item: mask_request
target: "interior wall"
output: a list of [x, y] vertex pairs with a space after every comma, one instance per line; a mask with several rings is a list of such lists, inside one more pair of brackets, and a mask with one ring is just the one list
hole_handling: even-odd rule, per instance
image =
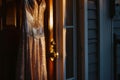
[[16, 22], [16, 1], [14, 0], [0, 0], [0, 11], [1, 17], [0, 15], [1, 26], [2, 28], [0, 32], [0, 65], [1, 63], [0, 70], [0, 79], [3, 80], [15, 80], [16, 74], [16, 69], [17, 57], [19, 49], [20, 35], [20, 30], [19, 30], [15, 28], [16, 24], [15, 26]]

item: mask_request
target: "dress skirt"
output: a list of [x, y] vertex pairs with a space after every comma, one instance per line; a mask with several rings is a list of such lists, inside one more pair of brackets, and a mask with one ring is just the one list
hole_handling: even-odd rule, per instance
[[46, 62], [45, 43], [45, 38], [44, 36], [40, 36], [37, 38], [36, 38], [33, 36], [28, 35], [27, 37], [26, 35], [26, 39], [23, 39], [21, 48], [18, 58], [17, 73], [16, 73], [17, 75], [16, 78], [17, 76], [16, 80], [47, 80], [47, 75]]

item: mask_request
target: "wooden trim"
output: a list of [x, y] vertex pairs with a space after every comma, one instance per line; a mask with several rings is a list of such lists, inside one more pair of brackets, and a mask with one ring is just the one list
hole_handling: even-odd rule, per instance
[[99, 45], [99, 49], [100, 53], [99, 52], [100, 59], [99, 57], [100, 61], [100, 69], [99, 67], [100, 71], [100, 80], [113, 80], [112, 67], [112, 56], [113, 54], [111, 53], [113, 52], [112, 48], [113, 50], [112, 45], [113, 47], [112, 40], [112, 33], [113, 35], [112, 31], [113, 32], [112, 28], [113, 30], [112, 25], [112, 19], [110, 17], [109, 6], [110, 8], [110, 0], [99, 0], [99, 43], [100, 41]]
[[99, 25], [100, 25], [99, 21], [100, 23], [99, 18], [100, 12], [99, 8], [100, 10], [99, 1], [101, 0], [97, 0], [96, 3], [97, 6], [96, 7], [97, 20], [97, 22], [96, 26], [98, 26], [97, 29], [98, 29], [97, 32], [98, 35], [97, 36], [98, 43], [97, 44], [97, 48], [98, 46], [97, 50], [98, 54], [97, 52], [97, 80], [100, 80], [100, 55], [99, 57], [100, 53], [100, 41], [99, 40], [100, 36], [99, 38], [100, 32], [98, 24]]
[[59, 56], [57, 60], [56, 61], [56, 80], [64, 80], [64, 61], [65, 53], [63, 51], [63, 44], [64, 46], [63, 41], [63, 25], [64, 27], [63, 20], [63, 1], [65, 0], [56, 0], [56, 49], [59, 54]]
[[76, 13], [77, 17], [76, 21], [77, 25], [77, 80], [83, 80], [83, 75], [82, 68], [82, 64], [83, 60], [82, 62], [82, 56], [81, 52], [82, 50], [81, 41], [81, 37], [80, 33], [81, 35], [80, 26], [81, 26], [80, 23], [80, 13], [81, 15], [80, 10], [81, 9], [80, 6], [81, 8], [80, 4], [81, 6], [80, 0], [77, 0], [76, 5], [77, 9], [76, 7]]
[[[84, 56], [85, 60], [84, 58], [85, 62], [84, 64], [85, 70], [85, 77], [84, 75], [85, 78], [83, 79], [88, 80], [89, 79], [88, 74], [89, 71], [88, 66], [88, 0], [84, 0], [84, 20], [83, 18], [84, 22]], [[82, 37], [81, 39], [83, 39]]]
[[81, 59], [82, 57], [81, 61], [82, 60], [81, 64], [82, 68], [81, 66], [82, 76], [81, 75], [82, 79], [83, 80], [88, 80], [89, 79], [88, 76], [88, 2], [87, 1], [89, 0], [80, 0], [79, 5], [80, 3], [80, 7], [79, 14], [80, 14], [79, 18], [80, 24], [77, 25], [81, 27], [79, 29], [80, 31], [79, 32], [81, 40], [81, 44], [80, 42], [81, 46], [82, 49], [79, 54], [81, 54]]
[[76, 30], [77, 32], [76, 28], [77, 30], [76, 21], [76, 0], [73, 0], [73, 27], [74, 25], [73, 30], [73, 40], [74, 38], [73, 43], [74, 50], [73, 54], [74, 52], [74, 58], [73, 60], [74, 64], [74, 68], [73, 66], [74, 70], [73, 68], [74, 72], [74, 76], [75, 80], [77, 79], [77, 35]]
[[118, 44], [116, 36], [114, 33], [114, 80], [118, 80], [116, 79], [117, 77], [116, 75], [117, 73], [116, 74], [117, 70], [116, 67], [117, 69], [116, 63], [117, 65], [117, 42]]
[[120, 37], [119, 39], [120, 34], [114, 33], [113, 39], [114, 43], [114, 48], [113, 46], [114, 50], [114, 55], [113, 53], [114, 57], [113, 55], [114, 67], [113, 65], [114, 69], [114, 80], [115, 80], [119, 79], [117, 77], [117, 67], [118, 69], [117, 65], [118, 61], [117, 58], [118, 60], [117, 54], [118, 50], [117, 52], [118, 48], [119, 43], [120, 45]]

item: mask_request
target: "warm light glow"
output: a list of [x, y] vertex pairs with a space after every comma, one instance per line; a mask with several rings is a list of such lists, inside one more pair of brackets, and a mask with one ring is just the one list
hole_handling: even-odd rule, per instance
[[65, 25], [65, 21], [66, 15], [66, 0], [63, 0], [63, 25]]
[[54, 61], [54, 58], [52, 57], [49, 59], [52, 61]]
[[54, 1], [50, 0], [50, 8], [49, 21], [49, 29], [52, 30], [53, 30], [53, 2]]

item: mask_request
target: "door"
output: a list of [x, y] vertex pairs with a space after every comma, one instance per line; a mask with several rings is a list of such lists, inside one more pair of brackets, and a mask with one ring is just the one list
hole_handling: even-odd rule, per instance
[[76, 54], [77, 56], [77, 49], [76, 51], [77, 47], [76, 46], [77, 42], [76, 39], [77, 41], [76, 34], [76, 13], [75, 0], [66, 0], [66, 11], [65, 16], [66, 14], [65, 22], [65, 26], [64, 26], [66, 30], [66, 35], [65, 33], [66, 38], [65, 36], [66, 40], [65, 38], [66, 49], [66, 53], [65, 66], [65, 72], [66, 70], [65, 75], [66, 73], [65, 79], [68, 80], [77, 80], [77, 59]]
[[55, 14], [56, 18], [56, 40], [57, 46], [56, 44], [57, 51], [59, 54], [59, 56], [57, 60], [56, 61], [56, 79], [59, 80], [77, 80], [77, 58], [76, 56], [77, 52], [76, 47], [77, 49], [76, 45], [77, 47], [76, 43], [77, 45], [76, 39], [77, 41], [76, 36], [76, 9], [75, 5], [76, 1], [74, 0], [56, 0], [56, 16]]
[[55, 34], [56, 30], [55, 32], [55, 27], [56, 21], [55, 20], [55, 16], [52, 16], [56, 14], [55, 9], [55, 5], [56, 7], [55, 2], [57, 0], [44, 0], [46, 1], [46, 5], [45, 18], [45, 22], [44, 26], [45, 24], [45, 29], [46, 43], [46, 52], [47, 58], [46, 56], [47, 66], [47, 74], [48, 80], [56, 80], [56, 55], [55, 57], [56, 53], [56, 45]]
[[59, 55], [57, 59], [56, 60], [56, 79], [59, 80], [77, 80], [77, 59], [76, 54], [77, 52], [76, 47], [77, 49], [76, 45], [77, 47], [76, 36], [76, 9], [75, 5], [76, 1], [74, 0], [56, 0], [56, 5], [55, 10], [56, 14], [55, 16], [54, 14], [56, 23], [55, 25], [56, 29], [55, 27], [56, 33], [55, 31], [56, 37], [56, 51], [57, 51]]

